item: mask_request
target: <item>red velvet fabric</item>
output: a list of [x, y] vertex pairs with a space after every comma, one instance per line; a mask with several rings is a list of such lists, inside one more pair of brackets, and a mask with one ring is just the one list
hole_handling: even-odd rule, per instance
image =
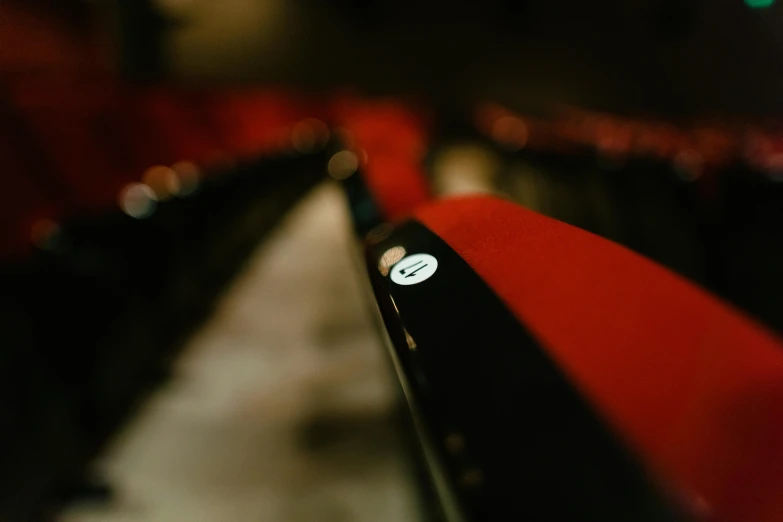
[[674, 483], [709, 520], [740, 522], [783, 521], [783, 346], [777, 338], [735, 309], [668, 270], [623, 247], [589, 233], [499, 199], [488, 197], [468, 197], [432, 203], [418, 210], [414, 217], [432, 230], [464, 258], [538, 340], [589, 401], [655, 472]]

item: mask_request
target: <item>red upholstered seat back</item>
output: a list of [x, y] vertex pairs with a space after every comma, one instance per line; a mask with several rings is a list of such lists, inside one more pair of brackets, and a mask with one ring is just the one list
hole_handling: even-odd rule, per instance
[[336, 121], [350, 133], [350, 143], [344, 143], [347, 147], [356, 151], [362, 160], [362, 176], [385, 221], [394, 221], [407, 217], [418, 206], [426, 202], [432, 197], [422, 164], [428, 136], [426, 117], [399, 103], [388, 101], [363, 102], [355, 100], [340, 100], [334, 109]]
[[612, 242], [502, 200], [489, 197], [467, 197], [433, 203], [417, 210], [414, 217], [433, 231], [463, 257], [537, 339], [577, 387], [650, 468], [682, 489], [698, 509], [712, 520], [739, 522], [783, 520], [783, 346], [774, 336], [740, 312], [664, 268]]

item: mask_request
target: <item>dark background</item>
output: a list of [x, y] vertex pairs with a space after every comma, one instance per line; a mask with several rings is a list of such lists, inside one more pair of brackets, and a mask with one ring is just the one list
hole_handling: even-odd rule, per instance
[[[593, 0], [500, 0], [445, 2], [273, 0], [159, 0], [60, 0], [5, 0], [0, 20], [3, 42], [0, 58], [3, 67], [62, 63], [65, 54], [70, 62], [101, 63], [122, 71], [128, 78], [218, 82], [269, 82], [321, 89], [352, 88], [368, 94], [415, 95], [444, 108], [463, 108], [472, 101], [489, 99], [519, 108], [540, 108], [564, 103], [620, 112], [691, 117], [707, 115], [770, 117], [782, 112], [783, 5], [774, 1], [767, 7], [750, 7], [760, 0]], [[71, 41], [56, 41], [57, 58], [52, 53], [52, 27], [66, 25]]]
[[[117, 0], [99, 3], [109, 12], [119, 13], [125, 71], [138, 76], [162, 74], [181, 79], [276, 82], [320, 89], [350, 87], [369, 94], [414, 95], [445, 109], [459, 109], [478, 99], [491, 99], [517, 108], [534, 109], [569, 103], [601, 110], [683, 117], [723, 115], [764, 117], [776, 115], [783, 109], [781, 54], [783, 47], [783, 5], [754, 8], [740, 0], [559, 0], [500, 0], [445, 2], [338, 0], [334, 1], [224, 0], [220, 2], [169, 0], [155, 4], [145, 1]], [[155, 10], [167, 22], [153, 22]], [[155, 31], [162, 32], [156, 45]]]
[[[624, 244], [715, 293], [778, 332], [783, 331], [783, 142], [778, 121], [783, 90], [783, 0], [690, 0], [553, 0], [445, 2], [313, 0], [0, 0], [0, 346], [0, 519], [27, 520], [85, 496], [110, 497], [111, 490], [89, 472], [90, 463], [155, 387], [169, 380], [172, 362], [257, 246], [301, 196], [324, 179], [332, 153], [345, 147], [375, 157], [386, 170], [371, 172], [369, 159], [351, 181], [382, 175], [392, 191], [408, 173], [430, 194], [463, 175], [536, 210]], [[473, 114], [486, 101], [512, 110], [481, 129]], [[376, 149], [340, 140], [363, 125]], [[327, 287], [301, 293], [333, 305], [341, 296]], [[187, 193], [164, 186], [172, 179], [184, 186], [195, 168], [199, 191]], [[643, 150], [640, 137], [653, 130], [665, 153]], [[722, 148], [715, 162], [700, 136], [711, 133]], [[297, 127], [312, 139], [308, 147], [296, 147]], [[502, 133], [504, 119], [523, 131]], [[331, 124], [331, 142], [317, 136]], [[330, 325], [341, 336], [349, 327]], [[523, 134], [527, 143], [509, 143]]]

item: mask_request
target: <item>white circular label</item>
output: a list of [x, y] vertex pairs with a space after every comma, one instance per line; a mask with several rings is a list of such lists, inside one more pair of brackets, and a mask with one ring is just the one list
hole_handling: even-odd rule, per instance
[[438, 266], [438, 262], [436, 258], [428, 254], [414, 254], [404, 258], [394, 265], [391, 271], [391, 278], [394, 283], [401, 285], [412, 285], [420, 283], [430, 278], [435, 272]]

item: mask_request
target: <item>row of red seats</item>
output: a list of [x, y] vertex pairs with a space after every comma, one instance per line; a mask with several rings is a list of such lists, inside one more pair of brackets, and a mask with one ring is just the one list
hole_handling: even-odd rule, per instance
[[475, 111], [475, 122], [480, 131], [502, 145], [515, 150], [526, 148], [544, 151], [565, 152], [580, 148], [590, 148], [608, 157], [649, 157], [669, 162], [695, 179], [705, 173], [727, 167], [732, 164], [743, 163], [764, 173], [774, 179], [779, 179], [783, 170], [783, 136], [777, 130], [754, 123], [717, 123], [705, 122], [686, 125], [679, 125], [658, 120], [626, 117], [577, 109], [566, 109], [551, 117], [541, 117], [519, 113], [495, 104], [484, 104]]
[[[476, 108], [474, 120], [477, 130], [510, 150], [527, 150], [561, 154], [589, 151], [607, 159], [619, 161], [648, 158], [669, 163], [684, 181], [712, 178], [707, 175], [736, 164], [743, 164], [776, 180], [783, 170], [783, 141], [773, 131], [750, 125], [708, 124], [681, 126], [668, 122], [628, 118], [574, 109], [564, 110], [554, 117], [542, 117], [519, 114], [496, 104], [485, 104]], [[365, 101], [350, 99], [334, 103], [332, 120], [337, 124], [346, 147], [355, 154], [362, 172], [362, 180], [372, 195], [384, 220], [393, 221], [404, 216], [419, 204], [431, 198], [431, 189], [428, 184], [423, 165], [432, 124], [425, 112], [393, 101]]]
[[[222, 166], [266, 154], [284, 153], [293, 150], [305, 152], [328, 139], [327, 125], [312, 117], [321, 113], [319, 104], [282, 90], [240, 89], [194, 89], [122, 85], [109, 76], [76, 77], [68, 75], [28, 74], [4, 74], [0, 79], [0, 164], [5, 197], [2, 213], [3, 226], [0, 251], [2, 257], [23, 255], [30, 244], [30, 233], [35, 223], [44, 220], [56, 221], [70, 216], [93, 215], [115, 208], [124, 187], [131, 183], [150, 182], [157, 198], [164, 198], [184, 183], [192, 183], [193, 172], [217, 170]], [[153, 166], [180, 167], [170, 170], [150, 170]], [[156, 182], [155, 175], [167, 175], [170, 179]]]
[[[431, 193], [424, 170], [423, 161], [427, 152], [432, 125], [431, 118], [426, 112], [393, 100], [370, 101], [357, 99], [341, 99], [333, 105], [333, 120], [337, 123], [344, 146], [357, 157], [357, 165], [353, 170], [361, 168], [363, 182], [374, 197], [384, 220], [391, 221], [407, 216], [413, 208], [430, 199]], [[330, 167], [330, 174], [339, 179], [343, 179], [354, 172], [334, 172]]]

